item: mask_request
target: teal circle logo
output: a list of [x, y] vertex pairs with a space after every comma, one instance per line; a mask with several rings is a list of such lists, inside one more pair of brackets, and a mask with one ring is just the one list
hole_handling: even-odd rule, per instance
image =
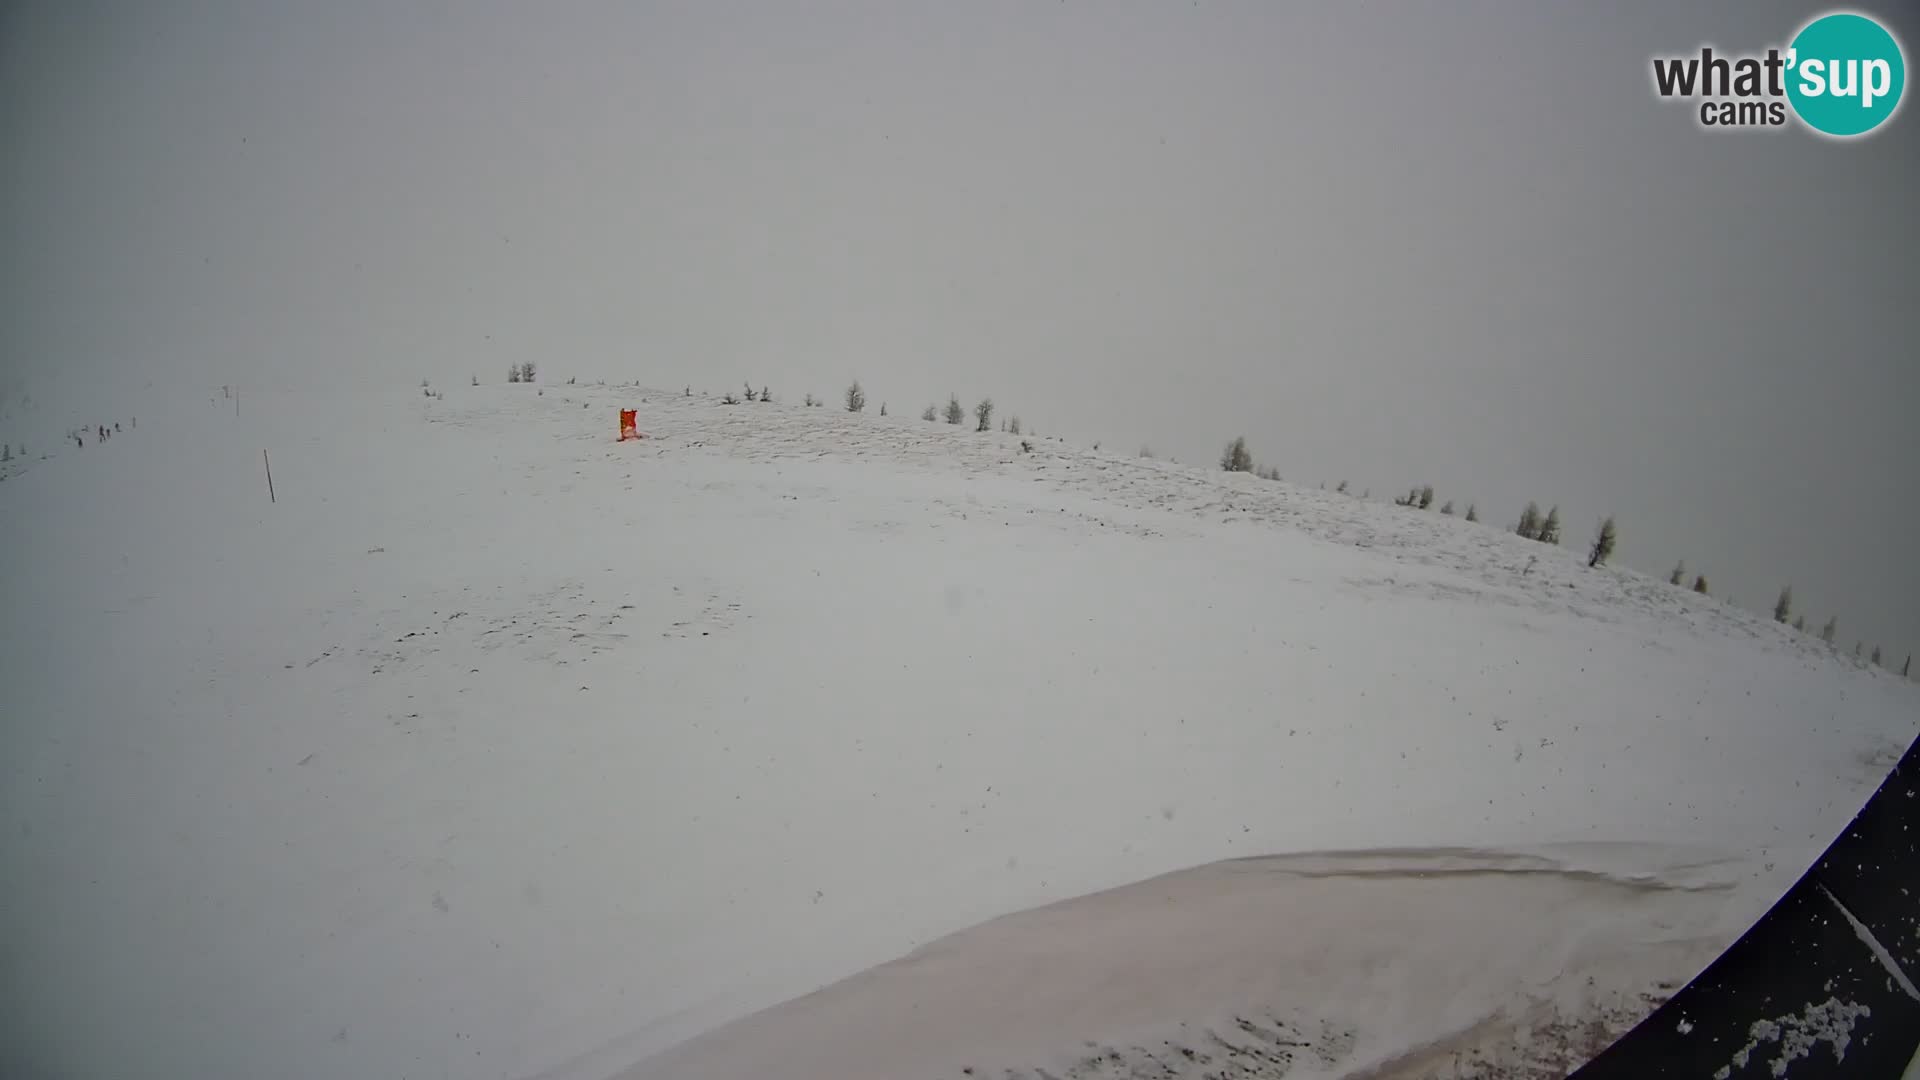
[[1897, 110], [1903, 94], [1905, 70], [1903, 53], [1893, 35], [1872, 18], [1852, 13], [1834, 13], [1817, 18], [1802, 29], [1789, 45], [1787, 96], [1796, 114], [1811, 128], [1826, 135], [1845, 138], [1866, 134], [1883, 124]]

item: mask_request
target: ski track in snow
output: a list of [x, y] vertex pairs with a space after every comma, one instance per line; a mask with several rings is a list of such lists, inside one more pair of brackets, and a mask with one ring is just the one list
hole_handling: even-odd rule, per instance
[[[596, 1077], [617, 1073], [687, 1040], [1010, 913], [1228, 858], [1344, 850], [1327, 882], [1455, 891], [1498, 907], [1548, 879], [1591, 899], [1639, 879], [1658, 903], [1609, 939], [1625, 966], [1585, 998], [1488, 987], [1467, 1016], [1410, 1013], [1394, 1030], [1297, 1010], [1286, 980], [1260, 984], [1248, 1021], [1310, 1045], [1289, 1076], [1367, 1067], [1382, 1077], [1530, 1029], [1631, 1021], [1646, 998], [1744, 929], [1842, 827], [1914, 733], [1915, 688], [1726, 605], [1454, 518], [1195, 468], [914, 420], [602, 387], [449, 387], [445, 399], [356, 391], [248, 392], [244, 415], [200, 399], [139, 401], [139, 429], [40, 461], [0, 483], [0, 545], [17, 571], [0, 582], [0, 848], [11, 887], [0, 901], [0, 981], [14, 1036], [0, 1042], [0, 1071], [12, 1075]], [[1008, 1042], [1004, 1068], [1096, 1077], [1115, 1015], [1054, 1016], [1059, 1045]], [[1200, 1004], [1165, 1022], [1237, 1038]], [[611, 441], [621, 405], [638, 406], [646, 441]], [[278, 504], [266, 501], [260, 449], [271, 449]], [[1436, 869], [1448, 849], [1478, 869]]]

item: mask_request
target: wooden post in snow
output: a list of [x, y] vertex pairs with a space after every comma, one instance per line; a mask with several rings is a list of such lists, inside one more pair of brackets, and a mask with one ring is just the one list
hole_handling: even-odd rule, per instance
[[277, 503], [277, 499], [274, 492], [273, 482], [271, 476], [270, 460], [268, 456], [267, 450], [263, 448], [263, 464], [265, 468], [266, 479], [269, 489], [270, 499], [270, 503]]

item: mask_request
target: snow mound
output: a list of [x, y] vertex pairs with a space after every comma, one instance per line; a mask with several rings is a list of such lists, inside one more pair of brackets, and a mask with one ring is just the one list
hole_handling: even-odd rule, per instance
[[1579, 849], [1532, 855], [1448, 850], [1316, 854], [1222, 862], [993, 920], [816, 992], [703, 1035], [624, 1074], [627, 1080], [780, 1077], [870, 1080], [908, 1076], [1070, 1076], [1091, 1078], [1425, 1076], [1442, 1063], [1563, 1075], [1712, 957], [1724, 933], [1725, 894], [1740, 882], [1725, 864], [1648, 845], [1612, 851], [1641, 869], [1627, 877], [1583, 864]]

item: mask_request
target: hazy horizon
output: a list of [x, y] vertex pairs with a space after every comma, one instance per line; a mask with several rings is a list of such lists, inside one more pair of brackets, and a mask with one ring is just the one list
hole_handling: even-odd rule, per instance
[[[851, 378], [904, 418], [953, 393], [993, 400], [1047, 434], [1206, 465], [1235, 434], [1289, 481], [1392, 495], [1418, 483], [1506, 528], [1529, 498], [1561, 509], [1567, 546], [1583, 548], [1603, 514], [1620, 522], [1619, 563], [1660, 576], [1679, 559], [1745, 607], [1765, 611], [1786, 583], [1813, 629], [1837, 614], [1840, 647], [1884, 645], [1891, 668], [1920, 647], [1920, 570], [1906, 552], [1920, 515], [1899, 493], [1920, 447], [1912, 274], [1920, 151], [1912, 104], [1872, 138], [1839, 144], [1796, 131], [1708, 133], [1648, 87], [1652, 55], [1775, 45], [1823, 7], [1791, 4], [1284, 8], [1273, 4], [1070, 3], [549, 6], [21, 4], [0, 12], [6, 297], [0, 384], [44, 396], [123, 395], [146, 383], [274, 386], [499, 382], [508, 364], [533, 359], [544, 375], [715, 389], [767, 384], [783, 399], [837, 395]], [[1902, 12], [1867, 8], [1906, 38], [1910, 63], [1920, 24]]]

